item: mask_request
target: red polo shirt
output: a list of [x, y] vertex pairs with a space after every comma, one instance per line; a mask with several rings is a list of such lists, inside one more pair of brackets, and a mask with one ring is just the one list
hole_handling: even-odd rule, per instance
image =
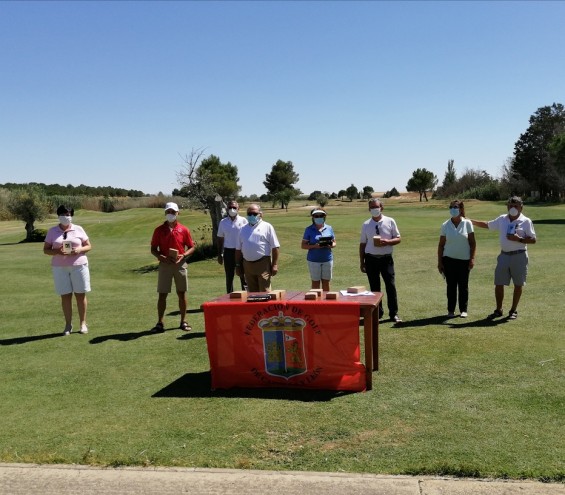
[[185, 247], [192, 248], [194, 244], [190, 231], [187, 227], [177, 222], [172, 229], [169, 226], [168, 222], [164, 222], [163, 224], [156, 228], [153, 234], [151, 242], [151, 247], [158, 247], [161, 254], [168, 256], [169, 250], [170, 248], [177, 249], [180, 255], [185, 252]]

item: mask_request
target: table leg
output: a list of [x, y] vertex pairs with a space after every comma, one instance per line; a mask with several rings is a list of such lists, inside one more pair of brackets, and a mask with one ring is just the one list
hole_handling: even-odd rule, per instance
[[372, 342], [373, 364], [373, 369], [378, 372], [379, 368], [379, 320], [378, 307], [373, 310], [372, 335]]
[[[366, 376], [366, 390], [372, 390], [372, 375], [374, 363], [373, 362], [374, 351], [373, 334], [373, 308], [369, 307], [367, 308], [363, 308], [363, 315], [364, 323], [363, 321], [364, 335], [365, 358]], [[378, 318], [377, 323], [378, 325]]]

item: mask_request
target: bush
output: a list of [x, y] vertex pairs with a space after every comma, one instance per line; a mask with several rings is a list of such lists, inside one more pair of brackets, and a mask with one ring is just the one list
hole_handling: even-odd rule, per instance
[[210, 242], [204, 242], [196, 245], [195, 252], [189, 257], [189, 262], [203, 261], [203, 260], [216, 258], [217, 254], [217, 250], [215, 246]]
[[32, 232], [30, 237], [23, 242], [44, 242], [47, 234], [47, 230], [45, 229], [34, 229]]

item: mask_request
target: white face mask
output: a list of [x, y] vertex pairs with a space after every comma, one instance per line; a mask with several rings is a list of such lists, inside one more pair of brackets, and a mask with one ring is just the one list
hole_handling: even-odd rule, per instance
[[369, 210], [371, 211], [370, 212], [373, 217], [379, 217], [381, 214], [381, 208], [373, 208]]
[[236, 216], [238, 211], [234, 208], [230, 208], [229, 210], [228, 208], [228, 214], [230, 217], [234, 217]]
[[514, 207], [513, 207], [509, 209], [508, 212], [511, 216], [518, 216], [519, 214], [519, 210]]
[[166, 214], [166, 218], [168, 222], [172, 223], [177, 220], [177, 215], [175, 214]]
[[59, 216], [58, 219], [60, 224], [64, 226], [66, 226], [70, 225], [72, 221], [72, 217], [70, 216]]

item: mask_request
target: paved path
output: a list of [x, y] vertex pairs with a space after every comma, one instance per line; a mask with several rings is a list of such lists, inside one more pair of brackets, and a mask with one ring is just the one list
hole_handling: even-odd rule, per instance
[[180, 494], [201, 495], [264, 495], [268, 494], [285, 495], [565, 495], [565, 484], [545, 484], [541, 482], [463, 479], [333, 473], [257, 471], [238, 470], [187, 468], [99, 468], [84, 466], [13, 464], [0, 464], [0, 495], [174, 495]]

